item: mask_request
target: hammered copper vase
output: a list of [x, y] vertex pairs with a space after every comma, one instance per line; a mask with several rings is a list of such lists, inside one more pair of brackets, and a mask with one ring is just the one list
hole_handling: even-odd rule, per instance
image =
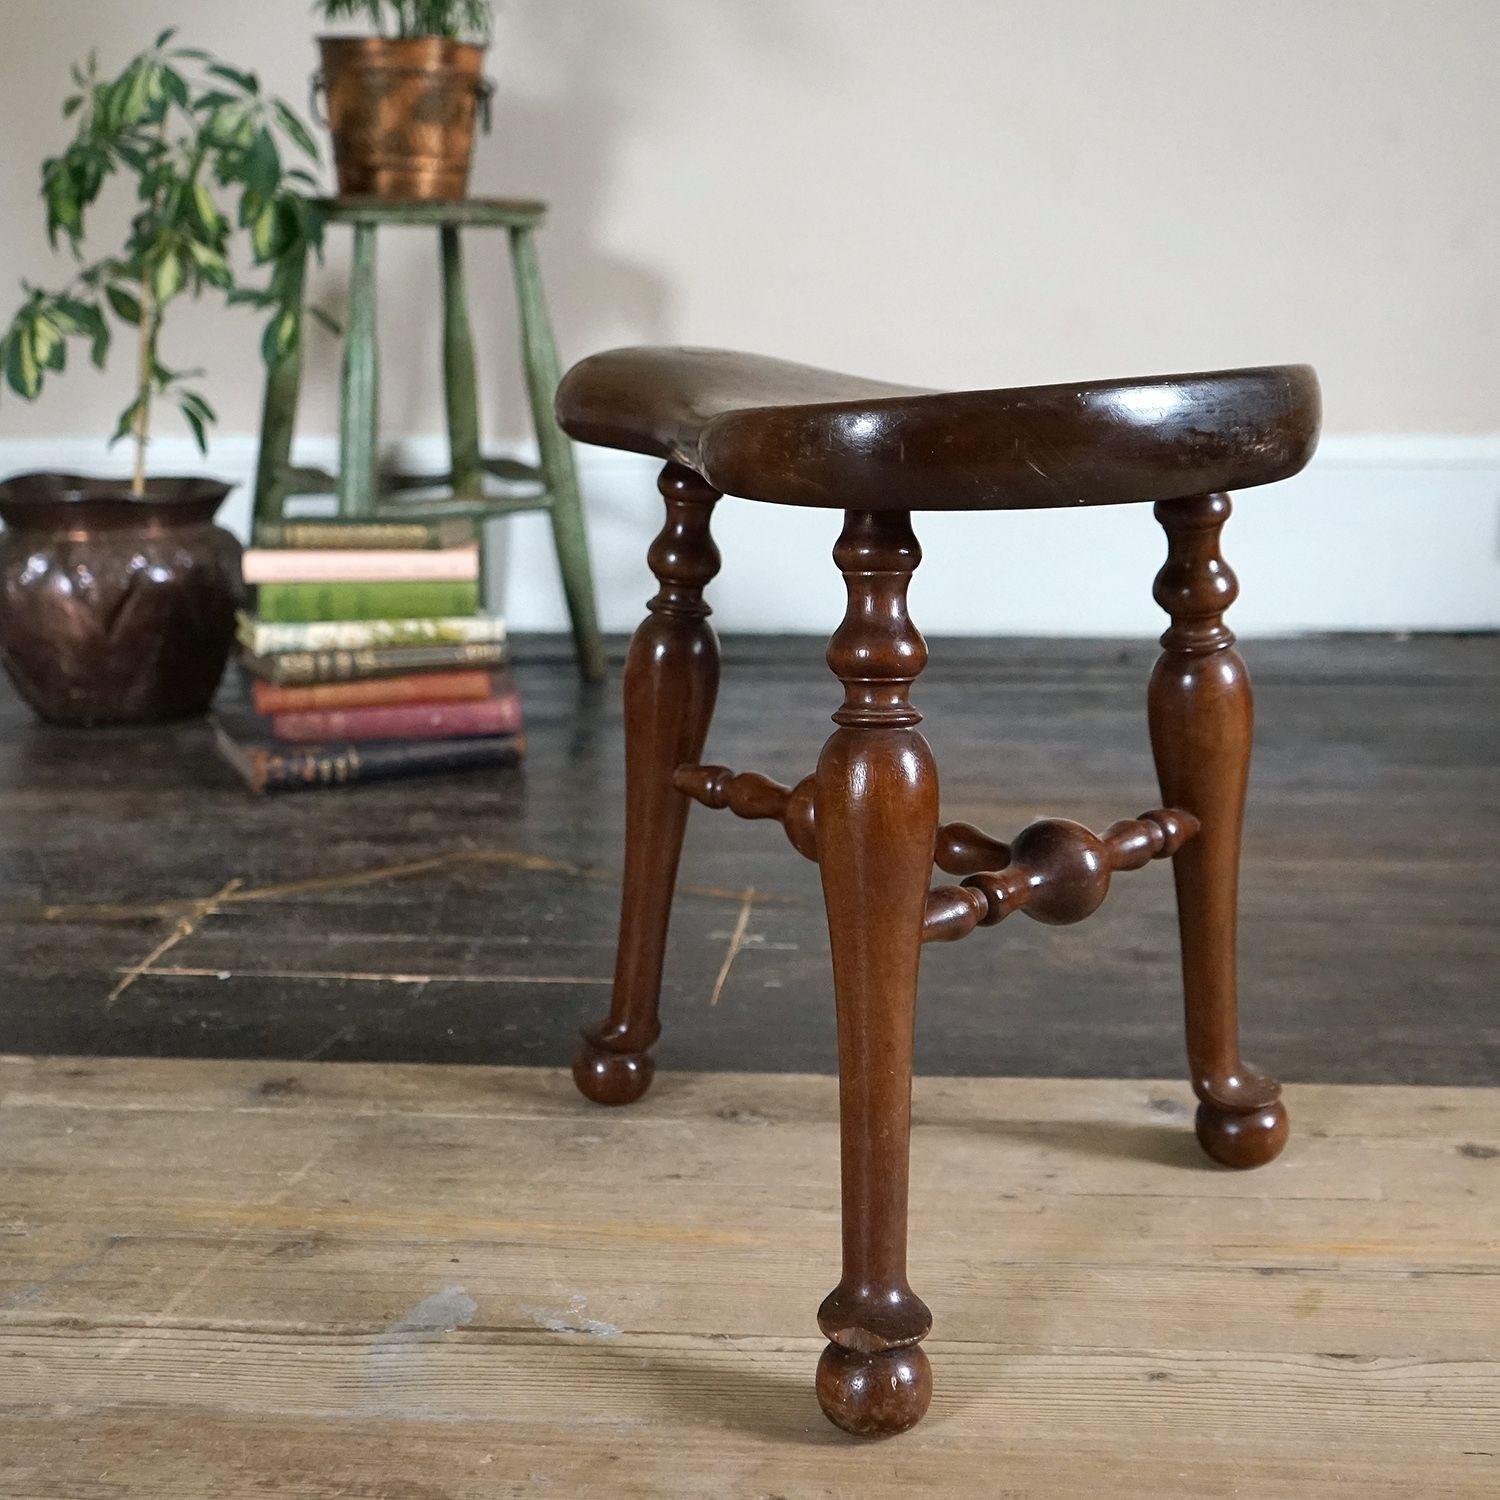
[[149, 480], [145, 497], [134, 497], [125, 483], [61, 474], [30, 474], [0, 484], [0, 662], [27, 703], [47, 722], [75, 727], [153, 722], [205, 712], [224, 671], [235, 628], [235, 612], [242, 592], [239, 543], [212, 520], [230, 487], [204, 478]]
[[466, 197], [477, 115], [488, 106], [490, 87], [483, 77], [484, 49], [475, 44], [443, 38], [320, 37], [322, 71], [314, 83], [325, 92], [340, 194], [410, 201], [458, 200]]

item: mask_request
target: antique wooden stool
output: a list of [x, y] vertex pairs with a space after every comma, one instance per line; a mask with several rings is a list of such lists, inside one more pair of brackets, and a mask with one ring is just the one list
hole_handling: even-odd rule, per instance
[[[930, 1400], [929, 1311], [906, 1281], [908, 1157], [915, 996], [922, 943], [957, 939], [1019, 911], [1045, 923], [1075, 923], [1099, 908], [1114, 872], [1172, 858], [1180, 922], [1188, 1051], [1199, 1141], [1214, 1161], [1241, 1169], [1269, 1163], [1284, 1146], [1288, 1126], [1278, 1084], [1240, 1059], [1236, 1004], [1237, 874], [1252, 722], [1250, 682], [1223, 616], [1238, 587], [1218, 548], [1232, 489], [1271, 483], [1300, 471], [1317, 443], [1320, 392], [1312, 369], [1295, 366], [941, 395], [718, 350], [641, 348], [587, 358], [564, 378], [556, 403], [562, 426], [577, 439], [662, 457], [666, 523], [648, 555], [660, 587], [631, 645], [625, 676], [627, 811], [622, 915], [611, 1014], [585, 1033], [574, 1076], [587, 1098], [612, 1105], [639, 1100], [651, 1082], [665, 939], [689, 800], [782, 824], [795, 850], [819, 864], [831, 939], [840, 1070], [843, 1277], [818, 1312], [829, 1343], [818, 1364], [818, 1399], [832, 1422], [854, 1433], [895, 1433], [919, 1421]], [[1172, 620], [1149, 689], [1149, 728], [1164, 807], [1112, 824], [1101, 836], [1062, 818], [1034, 822], [1009, 845], [970, 825], [940, 822], [936, 768], [908, 695], [928, 653], [906, 610], [907, 585], [920, 559], [909, 512], [1099, 505], [1152, 500], [1169, 544], [1154, 596]], [[833, 557], [846, 582], [849, 605], [826, 656], [845, 693], [815, 771], [788, 789], [759, 774], [699, 763], [716, 693], [719, 654], [702, 592], [720, 566], [708, 522], [722, 494], [846, 512]], [[933, 865], [962, 881], [930, 887]]]
[[[589, 681], [602, 680], [605, 666], [585, 527], [571, 447], [556, 423], [553, 408], [559, 369], [533, 236], [547, 209], [531, 200], [475, 199], [447, 202], [339, 198], [319, 201], [327, 223], [352, 227], [354, 242], [341, 391], [340, 465], [338, 475], [290, 463], [301, 378], [301, 341], [277, 356], [267, 375], [254, 503], [255, 524], [281, 521], [290, 495], [335, 493], [341, 517], [370, 520], [471, 519], [483, 547], [485, 522], [494, 517], [544, 509], [549, 514], [581, 674]], [[380, 226], [438, 229], [442, 254], [443, 365], [450, 471], [440, 475], [378, 473], [378, 350], [376, 336], [376, 235]], [[480, 443], [475, 352], [467, 302], [461, 233], [466, 229], [506, 230], [520, 319], [521, 357], [539, 455], [535, 466], [510, 458], [483, 456]]]

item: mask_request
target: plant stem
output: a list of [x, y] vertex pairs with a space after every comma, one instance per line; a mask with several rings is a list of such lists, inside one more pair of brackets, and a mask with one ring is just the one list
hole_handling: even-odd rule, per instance
[[134, 426], [135, 464], [132, 493], [139, 497], [145, 494], [145, 473], [150, 421], [151, 389], [155, 363], [155, 342], [158, 322], [150, 274], [143, 278], [139, 342], [138, 387], [138, 407]]
[[[143, 264], [138, 376], [138, 407], [134, 431], [136, 453], [132, 492], [137, 498], [145, 495], [145, 475], [152, 399], [151, 395], [156, 366], [156, 346], [159, 332], [160, 312], [155, 296], [154, 272], [148, 262]], [[168, 144], [170, 115], [164, 111], [159, 126], [159, 138], [163, 147]], [[163, 196], [159, 186], [151, 202], [153, 222], [158, 222]]]

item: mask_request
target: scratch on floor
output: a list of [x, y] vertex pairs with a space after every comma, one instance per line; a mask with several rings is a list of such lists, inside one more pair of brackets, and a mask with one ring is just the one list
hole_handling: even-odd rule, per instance
[[741, 903], [734, 927], [731, 932], [725, 955], [712, 988], [709, 1003], [711, 1007], [718, 1004], [734, 960], [743, 948], [751, 912], [756, 898], [756, 892], [754, 886], [745, 888], [740, 897]]
[[[620, 873], [556, 858], [492, 846], [455, 850], [425, 858], [343, 874], [237, 891], [233, 903], [281, 899], [287, 896], [353, 888], [471, 865], [488, 865], [562, 875], [593, 882], [620, 884]], [[725, 900], [739, 900], [742, 892], [723, 888], [684, 883], [678, 887], [680, 892]]]
[[320, 1041], [309, 1051], [303, 1055], [302, 1061], [316, 1061], [337, 1045], [348, 1039], [355, 1033], [356, 1027], [351, 1023], [336, 1029]]
[[[132, 1336], [122, 1340], [106, 1362], [112, 1366], [120, 1364], [139, 1346], [148, 1332], [164, 1325], [219, 1269], [236, 1248], [255, 1233], [255, 1226], [243, 1224], [230, 1234], [194, 1277], [172, 1294], [157, 1312], [136, 1325]], [[286, 1176], [278, 1189], [261, 1203], [262, 1210], [273, 1210], [283, 1205], [290, 1194], [316, 1167], [333, 1148], [335, 1142], [329, 1141], [312, 1152], [297, 1169]], [[87, 1397], [105, 1377], [101, 1371]]]
[[[150, 968], [151, 977], [244, 977], [258, 980], [272, 978], [305, 981], [353, 981], [416, 985], [442, 982], [462, 984], [572, 985], [609, 986], [612, 980], [599, 977], [507, 975], [463, 973], [411, 974], [390, 972], [293, 969], [258, 969], [238, 972], [205, 967], [163, 965]], [[131, 971], [138, 978], [143, 968]]]
[[[205, 905], [215, 910], [300, 895], [357, 888], [472, 865], [488, 865], [563, 875], [592, 882], [619, 885], [621, 873], [495, 846], [450, 851], [443, 854], [305, 880], [250, 887], [237, 877], [212, 897], [151, 902], [137, 905], [117, 903], [52, 903], [36, 908], [0, 904], [0, 916], [16, 919], [34, 916], [47, 922], [138, 922], [154, 920], [202, 921]], [[680, 894], [734, 902], [743, 901], [743, 890], [683, 882], [677, 888]], [[759, 894], [759, 904], [799, 905], [797, 898]]]
[[494, 848], [470, 848], [343, 874], [318, 877], [260, 887], [240, 892], [236, 901], [245, 902], [271, 900], [323, 891], [349, 889], [474, 864], [492, 864], [527, 870], [563, 874], [581, 878], [607, 878], [575, 863], [513, 850]]
[[178, 899], [144, 904], [86, 903], [82, 904], [50, 904], [35, 908], [19, 904], [0, 905], [0, 915], [13, 919], [25, 919], [31, 917], [47, 922], [85, 921], [136, 924], [153, 920], [167, 920], [176, 917], [193, 904], [191, 900]]
[[160, 958], [193, 933], [206, 918], [215, 913], [226, 900], [230, 899], [243, 883], [241, 879], [235, 878], [226, 883], [219, 891], [209, 898], [193, 902], [189, 911], [179, 917], [172, 931], [164, 938], [138, 963], [127, 968], [105, 1000], [105, 1009], [109, 1008]]

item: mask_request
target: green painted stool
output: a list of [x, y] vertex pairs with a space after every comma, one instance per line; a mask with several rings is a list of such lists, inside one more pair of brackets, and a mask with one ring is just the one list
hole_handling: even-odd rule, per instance
[[[337, 492], [340, 517], [394, 520], [472, 518], [481, 541], [489, 517], [543, 509], [550, 515], [581, 675], [591, 681], [603, 678], [605, 666], [584, 522], [571, 445], [555, 422], [553, 401], [560, 374], [532, 233], [547, 211], [541, 202], [508, 200], [414, 203], [348, 198], [323, 201], [327, 222], [354, 226], [354, 252], [342, 379], [340, 474], [292, 466], [290, 456], [301, 377], [301, 343], [272, 367], [267, 380], [254, 504], [255, 525], [281, 520], [288, 496]], [[440, 229], [442, 254], [444, 376], [451, 472], [444, 477], [378, 473], [378, 364], [376, 330], [376, 231], [382, 224]], [[481, 455], [474, 345], [465, 292], [460, 231], [465, 228], [507, 229], [520, 316], [523, 364], [540, 458], [539, 466]], [[435, 498], [414, 499], [411, 492], [442, 487]]]

